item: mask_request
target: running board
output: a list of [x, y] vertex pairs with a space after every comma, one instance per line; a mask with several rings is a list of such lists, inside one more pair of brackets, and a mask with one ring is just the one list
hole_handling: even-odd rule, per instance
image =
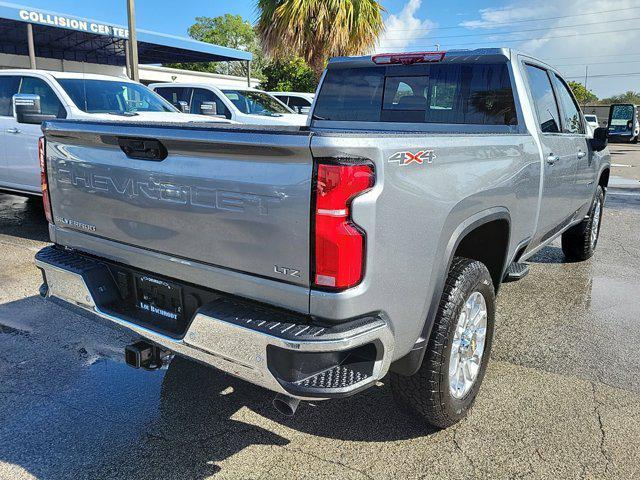
[[530, 270], [530, 264], [514, 262], [508, 268], [503, 282], [511, 282], [518, 281], [522, 279], [529, 274]]

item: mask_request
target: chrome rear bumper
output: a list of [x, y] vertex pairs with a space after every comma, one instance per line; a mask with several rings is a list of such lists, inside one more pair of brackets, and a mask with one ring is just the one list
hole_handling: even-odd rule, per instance
[[113, 279], [104, 263], [76, 252], [48, 246], [36, 255], [36, 264], [42, 270], [45, 283], [44, 294], [74, 305], [139, 334], [143, 338], [175, 353], [193, 359], [270, 390], [302, 399], [320, 399], [347, 396], [369, 387], [387, 373], [393, 356], [393, 337], [385, 321], [378, 317], [361, 318], [348, 323], [334, 326], [320, 326], [309, 323], [308, 319], [285, 312], [224, 299], [204, 305], [197, 310], [183, 336], [178, 338], [164, 334], [136, 323], [135, 315], [114, 314], [109, 307], [110, 302], [118, 302], [118, 291]]

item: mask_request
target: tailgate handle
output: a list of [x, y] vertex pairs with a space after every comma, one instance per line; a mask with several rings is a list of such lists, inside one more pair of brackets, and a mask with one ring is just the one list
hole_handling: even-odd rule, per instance
[[164, 160], [168, 154], [166, 147], [158, 140], [154, 139], [134, 138], [118, 138], [118, 143], [121, 149], [129, 158], [141, 160], [160, 161]]

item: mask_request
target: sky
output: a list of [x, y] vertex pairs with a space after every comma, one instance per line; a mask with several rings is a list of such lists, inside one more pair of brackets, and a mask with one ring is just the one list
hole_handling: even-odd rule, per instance
[[[604, 97], [630, 90], [640, 91], [640, 0], [381, 0], [386, 11], [384, 15], [386, 31], [379, 41], [376, 51], [432, 51], [438, 43], [441, 49], [496, 47], [500, 46], [513, 47], [540, 58], [557, 67], [566, 78], [584, 83], [588, 67], [587, 86], [599, 96]], [[215, 16], [227, 13], [238, 14], [253, 22], [256, 17], [255, 0], [187, 0], [179, 2], [175, 0], [136, 0], [137, 27], [185, 37], [188, 28], [197, 16]], [[106, 22], [126, 24], [126, 0], [12, 0], [22, 5], [86, 17]]]

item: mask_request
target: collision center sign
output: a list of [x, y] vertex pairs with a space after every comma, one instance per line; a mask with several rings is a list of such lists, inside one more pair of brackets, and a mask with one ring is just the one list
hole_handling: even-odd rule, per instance
[[95, 34], [109, 36], [124, 39], [128, 39], [128, 29], [121, 27], [97, 22], [54, 14], [23, 9], [19, 11], [19, 16], [21, 20], [31, 23], [52, 26]]

